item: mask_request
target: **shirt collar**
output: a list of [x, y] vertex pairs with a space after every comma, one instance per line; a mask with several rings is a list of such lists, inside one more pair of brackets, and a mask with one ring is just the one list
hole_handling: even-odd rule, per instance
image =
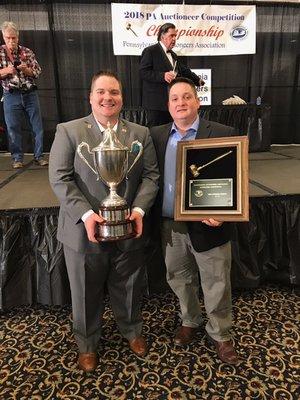
[[160, 41], [159, 42], [163, 49], [166, 54], [168, 50], [164, 44]]
[[[101, 132], [105, 131], [106, 128], [102, 126], [100, 122], [97, 120], [95, 116], [94, 117], [94, 118]], [[116, 133], [118, 126], [118, 124], [119, 122], [117, 120], [117, 122], [112, 128]]]
[[[187, 130], [185, 136], [189, 133], [196, 133], [198, 130], [200, 121], [199, 116], [198, 114], [195, 120], [192, 124]], [[174, 134], [175, 132], [179, 132], [177, 127], [174, 121], [171, 128], [171, 134]]]

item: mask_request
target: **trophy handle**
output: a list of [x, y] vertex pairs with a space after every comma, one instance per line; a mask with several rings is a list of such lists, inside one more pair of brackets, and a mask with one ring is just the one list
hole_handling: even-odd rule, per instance
[[89, 167], [97, 176], [98, 178], [98, 174], [97, 172], [89, 163], [85, 158], [81, 152], [82, 147], [86, 147], [89, 154], [93, 155], [93, 152], [90, 151], [89, 145], [85, 142], [81, 142], [78, 146], [77, 148], [77, 152], [82, 160], [86, 163]]
[[139, 149], [139, 151], [132, 164], [127, 171], [127, 175], [139, 159], [141, 156], [143, 151], [143, 147], [141, 143], [138, 141], [136, 140], [132, 142], [131, 146], [130, 153], [134, 153], [133, 152], [137, 146]]

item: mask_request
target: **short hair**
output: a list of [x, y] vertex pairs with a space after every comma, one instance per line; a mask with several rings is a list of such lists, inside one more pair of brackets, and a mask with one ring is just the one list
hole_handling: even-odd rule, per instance
[[166, 33], [170, 29], [174, 29], [176, 28], [174, 24], [172, 23], [166, 23], [162, 25], [161, 25], [158, 32], [157, 40], [160, 41], [162, 35]]
[[180, 83], [185, 83], [189, 85], [192, 89], [193, 92], [196, 98], [197, 96], [198, 98], [197, 93], [196, 87], [195, 85], [190, 79], [183, 77], [178, 77], [171, 81], [169, 85], [168, 86], [168, 94], [169, 94], [171, 89], [175, 84]]
[[90, 90], [92, 91], [95, 81], [101, 76], [107, 76], [113, 78], [117, 80], [119, 84], [121, 92], [122, 92], [122, 84], [120, 80], [116, 74], [114, 72], [110, 71], [101, 70], [99, 71], [93, 75], [91, 83], [91, 88]]
[[6, 30], [11, 30], [16, 32], [17, 36], [19, 35], [19, 31], [17, 26], [14, 22], [10, 21], [6, 21], [2, 23], [1, 28], [3, 35]]

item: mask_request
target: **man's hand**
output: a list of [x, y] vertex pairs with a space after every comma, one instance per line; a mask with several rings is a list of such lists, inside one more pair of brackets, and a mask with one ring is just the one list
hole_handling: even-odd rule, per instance
[[207, 218], [209, 219], [205, 219], [201, 221], [203, 223], [209, 226], [214, 227], [218, 227], [222, 225], [223, 223], [222, 221], [218, 221], [212, 218]]
[[101, 223], [105, 221], [103, 217], [95, 213], [93, 213], [88, 217], [84, 223], [87, 234], [89, 241], [93, 242], [94, 243], [98, 243], [98, 242], [95, 238], [96, 229], [96, 225], [97, 223]]
[[168, 83], [169, 83], [173, 80], [175, 79], [177, 74], [173, 71], [167, 71], [169, 72], [165, 72], [164, 77], [165, 81]]
[[133, 223], [133, 227], [136, 234], [136, 238], [140, 237], [142, 235], [143, 227], [143, 218], [141, 214], [137, 211], [132, 211], [132, 212], [129, 218]]
[[9, 75], [15, 75], [17, 72], [13, 65], [10, 65], [6, 67], [1, 69], [1, 77], [5, 77]]
[[27, 64], [26, 63], [22, 63], [16, 68], [20, 71], [24, 73], [23, 74], [30, 76], [32, 76], [32, 72], [31, 68], [27, 67]]

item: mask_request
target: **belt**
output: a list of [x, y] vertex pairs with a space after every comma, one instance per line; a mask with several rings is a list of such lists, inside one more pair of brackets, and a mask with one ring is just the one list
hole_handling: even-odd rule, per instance
[[24, 90], [16, 88], [12, 88], [8, 90], [5, 91], [8, 93], [15, 93], [28, 94], [36, 90], [38, 88], [34, 87], [31, 87], [31, 88]]

